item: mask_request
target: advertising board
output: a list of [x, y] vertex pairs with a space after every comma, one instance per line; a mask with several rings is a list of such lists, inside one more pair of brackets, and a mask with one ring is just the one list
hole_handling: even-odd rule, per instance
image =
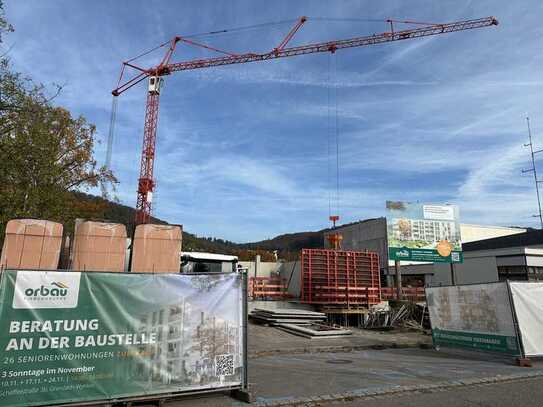
[[3, 406], [30, 406], [87, 401], [212, 389], [239, 388], [244, 379], [243, 352], [243, 282], [241, 274], [201, 274], [197, 275], [165, 274], [51, 272], [6, 270], [1, 273], [0, 292], [0, 348], [1, 354], [0, 377], [0, 398]]
[[386, 206], [387, 229], [389, 260], [453, 263], [463, 263], [458, 205], [442, 205], [400, 202], [387, 201]]

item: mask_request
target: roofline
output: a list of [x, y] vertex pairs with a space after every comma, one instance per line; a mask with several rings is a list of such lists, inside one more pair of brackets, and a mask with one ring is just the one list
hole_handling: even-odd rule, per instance
[[181, 258], [188, 260], [192, 259], [196, 260], [219, 261], [231, 262], [238, 261], [238, 256], [219, 254], [203, 252], [181, 252]]

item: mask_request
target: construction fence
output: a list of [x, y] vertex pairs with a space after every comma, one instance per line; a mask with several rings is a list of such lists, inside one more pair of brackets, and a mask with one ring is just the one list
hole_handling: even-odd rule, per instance
[[26, 407], [65, 403], [80, 405], [84, 402], [124, 401], [159, 397], [163, 395], [245, 389], [247, 382], [246, 280], [244, 274], [232, 273], [198, 274], [154, 274], [58, 271], [5, 270], [0, 276], [0, 355], [3, 362], [2, 405]]
[[525, 357], [543, 356], [543, 282], [512, 282], [506, 281], [490, 283], [426, 288], [427, 300], [431, 323], [434, 346], [451, 346], [490, 351]]

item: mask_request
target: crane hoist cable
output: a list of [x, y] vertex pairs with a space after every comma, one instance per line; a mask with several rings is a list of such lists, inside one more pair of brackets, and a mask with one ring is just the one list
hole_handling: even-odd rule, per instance
[[335, 113], [335, 124], [334, 122], [336, 149], [336, 215], [340, 216], [339, 215], [340, 207], [339, 209], [340, 197], [340, 174], [339, 151], [339, 126], [338, 103], [338, 97], [337, 74], [337, 57], [335, 53], [333, 54], [334, 62], [334, 85]]
[[331, 172], [331, 54], [329, 54], [327, 61], [328, 62], [327, 77], [327, 179], [328, 201], [328, 217], [330, 218], [332, 214], [331, 207], [332, 197]]
[[332, 184], [332, 137], [334, 140], [335, 148], [335, 207], [334, 215], [339, 216], [340, 188], [340, 173], [339, 150], [340, 143], [339, 136], [339, 122], [338, 99], [337, 68], [337, 58], [336, 54], [330, 54], [328, 59], [327, 92], [327, 176], [328, 202], [329, 219], [332, 215], [332, 192], [334, 188]]
[[[109, 129], [107, 139], [105, 159], [104, 167], [106, 171], [111, 171], [112, 151], [116, 121], [117, 120], [118, 96], [113, 96], [112, 99], [111, 113], [110, 118]], [[102, 181], [100, 184], [102, 195], [105, 198], [109, 197], [108, 196], [107, 186], [106, 183]]]

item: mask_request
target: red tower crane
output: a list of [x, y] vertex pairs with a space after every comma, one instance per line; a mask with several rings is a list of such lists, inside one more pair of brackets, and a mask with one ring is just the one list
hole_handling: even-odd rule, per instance
[[[150, 222], [152, 199], [155, 183], [153, 176], [160, 90], [163, 82], [162, 77], [178, 71], [191, 70], [226, 65], [254, 62], [294, 56], [325, 52], [334, 52], [341, 49], [366, 46], [467, 30], [497, 25], [497, 18], [491, 17], [440, 24], [393, 20], [383, 20], [390, 25], [390, 31], [368, 36], [310, 44], [287, 48], [289, 42], [309, 18], [301, 17], [277, 47], [266, 53], [261, 54], [248, 52], [241, 54], [231, 53], [193, 40], [187, 37], [176, 36], [169, 41], [155, 48], [168, 47], [159, 65], [146, 68], [137, 66], [133, 62], [136, 58], [122, 63], [122, 69], [117, 86], [112, 92], [113, 96], [117, 96], [149, 77], [145, 119], [144, 126], [144, 134], [137, 194], [136, 217], [136, 224]], [[178, 43], [183, 43], [223, 54], [223, 56], [178, 62], [170, 62]], [[417, 28], [397, 30], [397, 24], [417, 25]], [[130, 78], [124, 78], [127, 74], [127, 68], [136, 71]]]

